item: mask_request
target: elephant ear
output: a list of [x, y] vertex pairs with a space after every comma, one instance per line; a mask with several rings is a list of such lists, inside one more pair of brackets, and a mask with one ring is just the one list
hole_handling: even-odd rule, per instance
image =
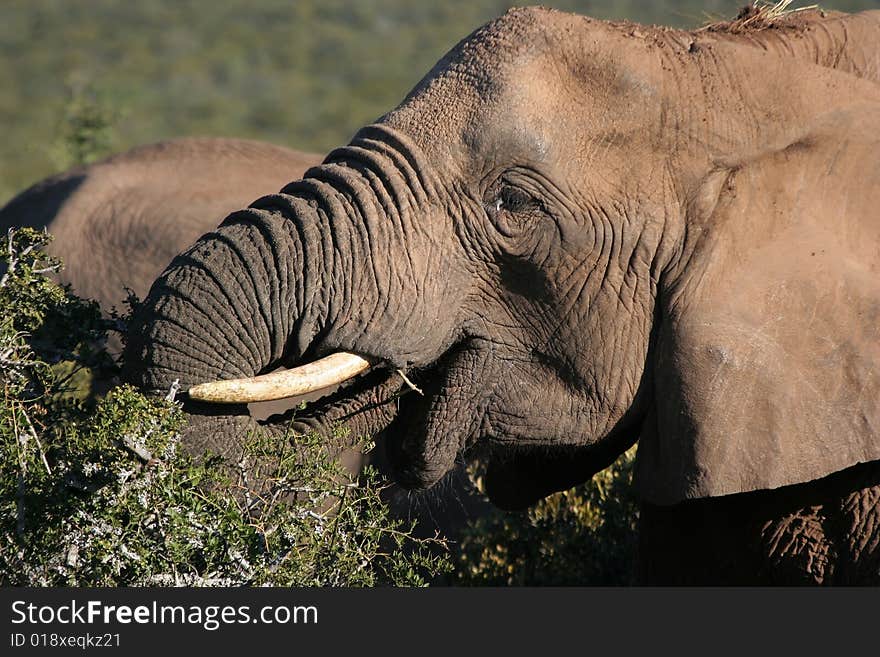
[[861, 462], [880, 459], [880, 158], [878, 112], [861, 107], [851, 114], [835, 114], [787, 145], [717, 169], [706, 177], [693, 198], [688, 218], [688, 240], [693, 246], [660, 286], [660, 323], [654, 349], [654, 402], [643, 428], [636, 465], [636, 481], [645, 500], [659, 504], [773, 488], [814, 480]]

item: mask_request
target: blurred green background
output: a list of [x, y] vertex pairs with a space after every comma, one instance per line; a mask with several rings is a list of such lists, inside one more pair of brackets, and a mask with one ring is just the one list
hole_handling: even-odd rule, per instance
[[[444, 52], [474, 29], [512, 5], [501, 0], [456, 0], [444, 2], [414, 2], [399, 0], [140, 0], [0, 0], [0, 204], [31, 183], [71, 164], [147, 142], [180, 135], [238, 136], [262, 139], [297, 148], [324, 152], [346, 141], [356, 129], [392, 108]], [[603, 18], [621, 18], [686, 27], [698, 25], [710, 19], [734, 16], [745, 0], [670, 0], [647, 2], [624, 0], [548, 0], [546, 5]], [[880, 7], [880, 0], [827, 0], [823, 8], [849, 10]]]

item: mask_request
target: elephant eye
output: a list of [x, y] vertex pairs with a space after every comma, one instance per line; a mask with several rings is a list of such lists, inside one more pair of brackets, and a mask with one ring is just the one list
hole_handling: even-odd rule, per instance
[[527, 193], [523, 190], [509, 185], [503, 185], [500, 191], [496, 204], [496, 210], [506, 210], [510, 212], [519, 212], [531, 208], [538, 203]]
[[526, 190], [501, 179], [490, 193], [484, 206], [488, 216], [498, 231], [507, 238], [517, 238], [538, 225], [539, 220], [548, 214], [542, 201], [534, 196]]
[[540, 207], [540, 202], [522, 189], [508, 184], [503, 184], [492, 202], [492, 209], [496, 212], [505, 211], [515, 213], [536, 209]]

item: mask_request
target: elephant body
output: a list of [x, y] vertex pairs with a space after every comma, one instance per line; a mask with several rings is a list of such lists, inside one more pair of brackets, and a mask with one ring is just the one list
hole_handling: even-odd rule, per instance
[[[240, 436], [254, 428], [291, 441], [299, 430], [324, 430], [329, 450], [345, 449], [345, 440], [331, 428], [342, 421], [357, 435], [383, 433], [393, 477], [407, 488], [428, 490], [471, 454], [486, 462], [485, 489], [496, 504], [513, 509], [588, 479], [638, 440], [636, 483], [644, 503], [641, 557], [645, 581], [705, 583], [798, 582], [877, 583], [877, 464], [880, 459], [880, 61], [880, 13], [771, 16], [691, 32], [600, 21], [540, 8], [515, 9], [464, 38], [394, 109], [327, 156], [321, 166], [231, 216], [177, 257], [154, 283], [129, 336], [124, 377], [148, 392], [163, 393], [176, 378], [189, 390], [187, 448], [241, 459]], [[241, 386], [280, 366], [295, 367], [330, 354], [355, 356], [373, 367], [293, 420], [288, 413], [257, 424], [237, 397], [208, 403], [195, 385], [232, 379]]]
[[772, 490], [687, 502], [672, 506], [642, 505], [640, 517], [640, 580], [647, 584], [670, 585], [719, 584], [732, 585], [880, 585], [880, 467], [875, 462], [852, 467], [818, 481]]

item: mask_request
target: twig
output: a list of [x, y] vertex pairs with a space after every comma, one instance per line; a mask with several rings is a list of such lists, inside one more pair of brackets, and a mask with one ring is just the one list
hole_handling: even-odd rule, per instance
[[177, 395], [181, 388], [179, 379], [175, 379], [170, 386], [169, 391], [165, 398], [165, 401], [170, 402], [174, 402]]
[[25, 507], [24, 503], [26, 490], [25, 485], [25, 479], [23, 473], [19, 472], [17, 479], [16, 501], [17, 513], [16, 534], [20, 539], [24, 537], [25, 527]]
[[247, 454], [245, 454], [237, 465], [241, 479], [240, 487], [243, 491], [245, 499], [245, 509], [249, 521], [253, 521], [253, 516], [251, 510], [257, 502], [254, 501], [248, 475], [248, 470], [249, 464]]
[[396, 369], [397, 373], [398, 373], [409, 388], [421, 395], [424, 396], [424, 392], [411, 381], [406, 375], [402, 369]]
[[727, 31], [733, 33], [737, 33], [750, 30], [762, 30], [773, 26], [778, 19], [801, 12], [813, 10], [822, 10], [817, 3], [801, 7], [789, 8], [794, 0], [753, 0], [752, 4], [745, 7], [734, 20], [712, 20], [696, 31]]
[[22, 412], [23, 417], [27, 423], [29, 431], [37, 446], [43, 464], [46, 470], [47, 474], [53, 474], [46, 456], [45, 451], [40, 441], [37, 433], [27, 413]]
[[[0, 289], [5, 286], [17, 267], [20, 261], [40, 245], [36, 244], [32, 244], [26, 247], [16, 254], [14, 248], [14, 236], [17, 232], [15, 228], [10, 228], [7, 233], [7, 250], [9, 263], [6, 272], [0, 279]], [[39, 274], [49, 273], [58, 270], [58, 265], [57, 264], [36, 270], [32, 273]]]
[[143, 445], [139, 443], [129, 434], [123, 435], [121, 440], [124, 446], [140, 458], [143, 462], [148, 464], [154, 461], [156, 459], [149, 450]]
[[7, 245], [8, 258], [9, 262], [7, 272], [0, 279], [0, 288], [5, 286], [17, 263], [14, 254], [14, 243], [13, 239], [15, 232], [15, 228], [9, 228], [7, 235], [8, 244]]
[[[19, 471], [17, 476], [16, 497], [16, 507], [17, 513], [16, 532], [19, 539], [23, 539], [25, 530], [25, 517], [26, 513], [25, 504], [26, 486], [25, 481], [25, 477], [27, 470], [27, 464], [25, 452], [27, 444], [27, 437], [19, 432], [17, 417], [14, 407], [12, 414], [13, 430], [17, 439], [19, 466]], [[5, 397], [9, 398], [8, 389], [5, 392]]]

